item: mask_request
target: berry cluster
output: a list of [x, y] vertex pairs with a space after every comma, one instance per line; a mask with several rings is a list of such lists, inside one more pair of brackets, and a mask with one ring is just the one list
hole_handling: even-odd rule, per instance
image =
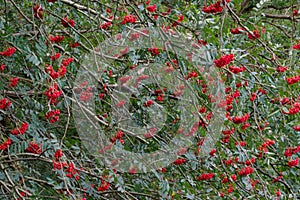
[[40, 154], [41, 154], [42, 150], [42, 146], [37, 144], [33, 142], [30, 142], [28, 146], [25, 151], [29, 153]]
[[59, 119], [60, 111], [59, 109], [55, 109], [57, 110], [47, 112], [45, 116], [47, 120], [51, 123], [54, 123], [58, 121]]
[[55, 104], [57, 103], [57, 99], [62, 93], [61, 89], [60, 91], [56, 82], [55, 84], [54, 82], [53, 86], [49, 87], [48, 90], [45, 91], [44, 94], [45, 95], [49, 98], [47, 99], [51, 101], [50, 102], [51, 104]]
[[15, 53], [16, 49], [17, 48], [11, 47], [13, 48], [8, 48], [5, 50], [1, 52], [0, 51], [0, 55], [7, 57], [9, 57], [13, 55]]
[[215, 65], [220, 68], [227, 65], [233, 61], [234, 59], [234, 54], [227, 54], [229, 55], [225, 55], [216, 60], [214, 60]]
[[20, 134], [24, 134], [28, 128], [28, 124], [29, 123], [26, 122], [22, 123], [22, 124], [20, 128], [16, 128], [11, 131], [11, 134], [16, 135]]
[[5, 110], [9, 108], [11, 104], [11, 100], [10, 102], [7, 98], [4, 98], [0, 100], [0, 109]]

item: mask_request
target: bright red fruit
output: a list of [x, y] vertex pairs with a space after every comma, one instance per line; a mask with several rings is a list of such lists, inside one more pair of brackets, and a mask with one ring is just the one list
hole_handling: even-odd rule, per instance
[[183, 159], [178, 159], [173, 162], [175, 164], [173, 165], [178, 165], [182, 164], [186, 162], [186, 159], [182, 158]]
[[6, 66], [4, 65], [6, 64], [4, 64], [0, 66], [0, 71], [4, 71]]
[[203, 12], [208, 13], [213, 13], [213, 14], [222, 12], [223, 10], [223, 6], [221, 6], [221, 2], [219, 1], [215, 3], [208, 6], [204, 6], [202, 9]]
[[16, 135], [20, 134], [24, 134], [28, 128], [28, 123], [26, 122], [24, 122], [21, 126], [20, 128], [16, 128], [11, 131], [11, 134]]
[[298, 82], [299, 82], [300, 78], [300, 75], [292, 77], [290, 77], [286, 78], [286, 82], [287, 81], [289, 85], [294, 84]]
[[57, 149], [54, 155], [54, 156], [57, 160], [63, 156], [63, 153], [61, 149], [58, 149], [58, 151]]
[[300, 43], [298, 44], [297, 44], [293, 46], [291, 47], [296, 50], [300, 50]]
[[61, 54], [60, 53], [56, 53], [56, 54], [50, 56], [50, 59], [53, 60], [57, 60], [60, 56]]
[[233, 122], [237, 124], [243, 123], [244, 122], [248, 120], [250, 116], [250, 114], [248, 113], [243, 116], [237, 116], [233, 118]]
[[4, 110], [8, 109], [11, 104], [11, 100], [10, 102], [7, 98], [4, 98], [0, 100], [0, 109]]
[[227, 54], [229, 55], [225, 55], [216, 60], [214, 60], [215, 65], [218, 67], [222, 67], [229, 64], [230, 63], [234, 60], [234, 54]]
[[49, 39], [51, 43], [59, 43], [64, 40], [65, 37], [63, 36], [50, 36]]
[[297, 166], [299, 163], [299, 158], [298, 158], [294, 160], [290, 160], [288, 163], [288, 166], [291, 167]]
[[47, 120], [49, 120], [50, 123], [53, 123], [58, 121], [59, 119], [60, 111], [59, 109], [55, 109], [57, 110], [47, 112], [45, 116]]
[[61, 22], [64, 27], [70, 27], [68, 26], [74, 27], [75, 23], [75, 21], [71, 19], [69, 19], [65, 17], [65, 18], [62, 19]]
[[286, 66], [278, 66], [276, 69], [277, 72], [282, 72], [286, 71], [288, 67]]
[[144, 107], [148, 107], [152, 105], [153, 105], [154, 102], [151, 100], [149, 100], [143, 104]]
[[208, 180], [213, 178], [214, 176], [214, 174], [212, 173], [208, 173], [206, 174], [204, 173], [198, 177], [197, 178], [198, 181], [203, 180]]
[[148, 50], [151, 54], [153, 56], [159, 55], [160, 53], [158, 48], [154, 47], [152, 48], [148, 48]]
[[13, 55], [15, 53], [16, 49], [17, 48], [11, 47], [13, 48], [8, 48], [5, 50], [1, 52], [0, 51], [0, 55], [7, 57], [9, 57]]
[[247, 69], [243, 66], [240, 67], [230, 66], [229, 69], [232, 73], [236, 74], [242, 72], [246, 70]]
[[233, 34], [241, 34], [246, 30], [243, 28], [233, 28], [235, 29], [230, 29], [230, 32]]
[[248, 33], [248, 38], [252, 40], [254, 40], [260, 38], [260, 34], [258, 30], [253, 30], [252, 33]]
[[300, 131], [300, 125], [297, 125], [292, 128], [296, 131]]
[[252, 101], [254, 101], [256, 99], [257, 95], [256, 93], [252, 93], [250, 99]]
[[51, 104], [56, 104], [57, 99], [60, 95], [61, 97], [62, 92], [63, 91], [59, 90], [57, 83], [54, 83], [53, 86], [49, 87], [48, 90], [45, 91], [44, 94], [45, 95], [48, 97], [48, 101], [49, 99]]
[[13, 78], [10, 78], [9, 82], [10, 80], [10, 87], [16, 87], [18, 83], [19, 78], [17, 77]]
[[102, 183], [101, 185], [97, 190], [102, 192], [108, 190], [110, 186], [110, 183], [103, 180], [102, 180], [101, 184]]
[[26, 147], [26, 152], [30, 153], [39, 154], [42, 152], [42, 148], [41, 145], [39, 145], [33, 142], [30, 142], [27, 148]]
[[120, 23], [124, 25], [124, 24], [131, 23], [135, 23], [136, 21], [136, 17], [135, 17], [132, 15], [126, 15], [126, 17], [125, 15], [122, 22]]
[[152, 12], [156, 11], [156, 5], [150, 5], [149, 7], [148, 5], [146, 9], [150, 12]]
[[253, 173], [254, 171], [255, 170], [251, 167], [249, 166], [245, 166], [247, 167], [241, 169], [238, 173], [240, 176], [245, 176]]
[[300, 150], [300, 145], [296, 147], [290, 147], [285, 150], [284, 155], [285, 157], [289, 157], [293, 155], [294, 154], [298, 153]]
[[102, 24], [98, 27], [100, 28], [106, 30], [111, 26], [111, 22], [106, 22]]
[[11, 143], [11, 139], [9, 137], [4, 143], [0, 144], [0, 150], [6, 150]]

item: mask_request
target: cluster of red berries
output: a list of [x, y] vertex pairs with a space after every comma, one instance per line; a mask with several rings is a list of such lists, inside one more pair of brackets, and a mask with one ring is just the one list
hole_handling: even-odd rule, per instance
[[299, 44], [293, 45], [292, 48], [296, 50], [300, 50], [300, 42]]
[[299, 163], [299, 158], [293, 160], [291, 160], [288, 162], [288, 166], [291, 167], [297, 166]]
[[154, 47], [152, 48], [148, 48], [148, 50], [151, 54], [153, 56], [159, 55], [160, 53], [158, 48]]
[[231, 72], [235, 74], [245, 71], [247, 69], [243, 66], [239, 67], [234, 66], [230, 66], [229, 69]]
[[51, 104], [55, 104], [57, 103], [57, 99], [60, 95], [61, 97], [62, 92], [63, 91], [59, 90], [57, 83], [54, 83], [53, 86], [49, 87], [48, 90], [45, 91], [44, 94], [45, 95], [48, 97], [48, 101], [49, 99]]
[[11, 134], [16, 135], [20, 134], [24, 134], [28, 128], [28, 124], [29, 123], [26, 122], [22, 123], [22, 124], [20, 128], [14, 128], [11, 132]]
[[230, 32], [233, 34], [240, 34], [244, 33], [245, 29], [243, 28], [233, 28], [235, 29], [230, 29]]
[[234, 54], [227, 54], [229, 55], [225, 55], [216, 60], [214, 60], [215, 65], [220, 68], [227, 65], [233, 61], [234, 59]]
[[149, 106], [153, 105], [154, 102], [151, 100], [146, 101], [143, 105], [145, 107], [151, 107]]
[[54, 123], [58, 121], [59, 119], [60, 111], [59, 109], [55, 109], [57, 110], [47, 112], [45, 116], [47, 120], [51, 123]]
[[4, 143], [0, 144], [0, 150], [6, 150], [11, 143], [11, 139], [9, 137]]
[[4, 65], [6, 64], [2, 64], [1, 66], [0, 64], [0, 71], [4, 71], [6, 66]]
[[17, 48], [11, 47], [13, 48], [8, 48], [5, 50], [1, 52], [0, 51], [0, 55], [7, 57], [9, 57], [13, 55], [15, 53], [16, 49]]
[[127, 76], [119, 78], [119, 80], [121, 84], [125, 84], [127, 82], [131, 79], [131, 76]]
[[174, 27], [175, 27], [179, 24], [177, 23], [181, 23], [184, 19], [184, 15], [179, 15], [177, 20], [171, 25]]
[[250, 115], [248, 112], [247, 114], [246, 114], [243, 116], [237, 116], [232, 119], [232, 120], [235, 124], [239, 124], [243, 123], [249, 119]]
[[0, 100], [0, 109], [5, 110], [9, 108], [11, 104], [11, 101], [6, 98], [4, 98]]
[[66, 18], [62, 18], [61, 22], [64, 27], [70, 27], [68, 26], [74, 27], [75, 23], [75, 21], [71, 19], [69, 19], [65, 17]]
[[104, 180], [101, 181], [101, 186], [98, 187], [97, 190], [102, 192], [108, 190], [110, 186], [110, 183]]
[[253, 30], [252, 32], [248, 33], [248, 38], [252, 40], [254, 40], [260, 38], [260, 34], [258, 30]]
[[112, 23], [110, 22], [106, 22], [102, 24], [98, 27], [105, 30], [106, 30], [110, 27]]
[[123, 21], [120, 23], [124, 25], [128, 23], [135, 23], [136, 21], [136, 17], [134, 17], [134, 16], [130, 14], [131, 15], [128, 15], [124, 16]]
[[175, 165], [180, 165], [186, 162], [186, 159], [182, 158], [178, 158], [180, 159], [176, 159], [173, 163]]
[[267, 139], [266, 142], [265, 142], [257, 149], [261, 151], [259, 154], [259, 157], [263, 157], [262, 156], [263, 151], [265, 153], [269, 152], [268, 151], [268, 147], [271, 146], [275, 144], [275, 141], [273, 140]]
[[300, 75], [296, 75], [298, 76], [291, 77], [287, 77], [286, 80], [289, 85], [294, 84], [300, 81]]
[[28, 146], [25, 151], [29, 153], [40, 154], [41, 154], [42, 150], [42, 146], [37, 144], [33, 142], [30, 142]]
[[[223, 11], [225, 2], [224, 1], [220, 2], [222, 1], [217, 1], [217, 2], [208, 6], [204, 6], [202, 9], [203, 12], [208, 13], [212, 13], [214, 14], [219, 13]], [[231, 2], [229, 1], [231, 0], [226, 0], [227, 3]], [[223, 5], [220, 4], [222, 3]]]
[[123, 131], [121, 131], [121, 130], [117, 132], [114, 138], [113, 136], [110, 140], [112, 144], [115, 143], [118, 139], [120, 143], [124, 143], [124, 140], [122, 138], [124, 134]]
[[246, 176], [253, 173], [254, 171], [255, 170], [251, 167], [249, 166], [245, 166], [247, 167], [241, 169], [238, 173], [238, 175], [242, 176]]
[[17, 77], [13, 78], [10, 78], [9, 82], [10, 80], [10, 87], [16, 87], [18, 83], [19, 78]]
[[287, 112], [283, 110], [283, 114], [287, 114], [292, 115], [297, 114], [300, 110], [300, 103], [299, 102], [295, 102], [289, 109], [288, 112]]
[[76, 180], [80, 180], [80, 173], [75, 167], [75, 166], [73, 162], [68, 163], [64, 162], [61, 162], [60, 159], [63, 155], [63, 153], [61, 149], [59, 149], [54, 153], [55, 160], [53, 160], [53, 166], [54, 170], [60, 170], [64, 168], [66, 168], [65, 170], [66, 172], [66, 176], [69, 178], [73, 178], [74, 176]]
[[204, 173], [199, 176], [197, 178], [198, 181], [205, 180], [209, 180], [213, 178], [214, 177], [214, 173]]
[[57, 71], [54, 70], [52, 65], [50, 65], [45, 69], [46, 73], [50, 75], [52, 79], [57, 79], [59, 77], [63, 77], [66, 73], [67, 71], [66, 66], [62, 65], [59, 67]]
[[[247, 35], [250, 40], [254, 40], [260, 38], [261, 35], [260, 34], [259, 30], [256, 29], [252, 31], [247, 33]], [[240, 27], [232, 29], [229, 31], [233, 34], [238, 35], [236, 34], [241, 34], [246, 33], [246, 32], [245, 28], [238, 28]], [[262, 29], [262, 33], [266, 32], [265, 31], [265, 29]]]
[[193, 78], [197, 78], [198, 77], [198, 73], [194, 71], [190, 72], [189, 71], [187, 79]]
[[[49, 36], [49, 39], [51, 43], [59, 43], [64, 40], [65, 37], [63, 36], [58, 36], [60, 35], [56, 36]], [[47, 42], [46, 44], [48, 44]]]
[[61, 54], [60, 53], [56, 53], [56, 54], [50, 56], [51, 61], [52, 60], [56, 60], [60, 58]]
[[297, 154], [300, 150], [300, 145], [296, 147], [290, 147], [285, 150], [284, 155], [285, 157], [289, 157], [293, 155], [293, 154]]
[[156, 5], [154, 4], [155, 5], [150, 5], [145, 8], [150, 12], [155, 12], [156, 10]]
[[93, 89], [90, 87], [87, 88], [83, 91], [82, 91], [80, 95], [79, 100], [85, 102], [90, 100], [93, 96], [93, 91], [92, 93]]
[[287, 70], [289, 68], [286, 66], [278, 66], [276, 69], [277, 72], [283, 72]]

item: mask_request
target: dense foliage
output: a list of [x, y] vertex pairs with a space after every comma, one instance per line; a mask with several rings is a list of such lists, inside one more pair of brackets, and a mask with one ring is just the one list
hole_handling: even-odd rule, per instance
[[[299, 164], [300, 140], [300, 10], [300, 0], [270, 0], [192, 0], [188, 1], [172, 0], [154, 0], [142, 1], [120, 0], [83, 1], [63, 0], [1, 0], [0, 28], [0, 199], [7, 199], [218, 199], [222, 197], [230, 199], [300, 199], [300, 168]], [[179, 133], [184, 111], [180, 110], [180, 97], [185, 91], [186, 83], [198, 98], [195, 112], [199, 117], [199, 121], [191, 126], [191, 132], [195, 133], [194, 143], [190, 147], [179, 149], [175, 161], [166, 166], [147, 173], [139, 173], [138, 165], [132, 165], [126, 173], [107, 166], [94, 157], [82, 143], [86, 139], [79, 135], [73, 115], [72, 104], [76, 102], [95, 101], [95, 123], [99, 123], [111, 139], [104, 150], [108, 152], [113, 145], [123, 146], [127, 151], [146, 152], [157, 151], [162, 141], [168, 142]], [[99, 51], [99, 45], [113, 37], [118, 37], [125, 30], [133, 31], [128, 39], [133, 42], [147, 33], [148, 28], [157, 28], [168, 34], [179, 34], [194, 41], [194, 48], [201, 48], [210, 53], [212, 60], [209, 66], [218, 72], [223, 84], [225, 97], [218, 102], [218, 107], [226, 110], [223, 125], [214, 147], [209, 153], [202, 155], [201, 148], [209, 123], [214, 123], [212, 104], [216, 99], [209, 88], [211, 79], [203, 74], [203, 69], [189, 63], [190, 53], [184, 58], [157, 46], [146, 49], [134, 50], [127, 46], [120, 50], [115, 48], [120, 54], [111, 56], [111, 66], [101, 66], [98, 88], [89, 87], [83, 78], [81, 85], [76, 84], [76, 77], [86, 62], [87, 56]], [[156, 71], [162, 74], [177, 72], [183, 77], [178, 84], [163, 86], [164, 80], [151, 84], [141, 84], [138, 94], [131, 96], [128, 102], [120, 99], [113, 101], [114, 88], [117, 83], [124, 84], [132, 80], [132, 73], [143, 71], [147, 72], [149, 63], [155, 63], [160, 66]], [[140, 137], [134, 137], [129, 130], [118, 128], [123, 122], [116, 122], [110, 114], [114, 108], [121, 108], [129, 102], [133, 119], [142, 126], [156, 116], [161, 121], [154, 108], [163, 107], [169, 112], [161, 129], [154, 127]], [[142, 73], [134, 79], [136, 84], [144, 83], [150, 77]], [[73, 91], [79, 92], [78, 99]]]

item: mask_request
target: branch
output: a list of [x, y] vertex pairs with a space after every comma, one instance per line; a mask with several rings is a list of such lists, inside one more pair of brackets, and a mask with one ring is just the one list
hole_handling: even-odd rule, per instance
[[287, 19], [293, 21], [298, 21], [297, 19], [299, 18], [296, 18], [291, 15], [279, 15], [267, 13], [263, 13], [262, 16], [269, 18], [278, 19]]
[[[240, 26], [245, 29], [248, 34], [252, 34], [250, 30], [246, 26], [242, 24], [241, 20], [237, 15], [228, 5], [227, 3], [226, 6], [230, 12], [231, 15], [233, 19], [235, 19]], [[272, 56], [275, 55], [276, 55], [273, 50], [264, 43], [261, 39], [257, 38], [256, 40], [261, 44], [262, 44], [266, 51], [268, 51]], [[282, 65], [276, 60], [274, 61], [276, 65]]]
[[286, 29], [280, 26], [268, 21], [263, 21], [277, 28], [283, 32], [288, 38], [292, 38], [292, 35], [289, 34], [286, 30]]
[[100, 17], [100, 18], [106, 21], [112, 22], [110, 21], [113, 21], [105, 17], [101, 14], [95, 10], [79, 4], [74, 2], [70, 0], [61, 0], [61, 2], [73, 7], [77, 9], [78, 10], [82, 10], [87, 11], [93, 14], [101, 16]]

